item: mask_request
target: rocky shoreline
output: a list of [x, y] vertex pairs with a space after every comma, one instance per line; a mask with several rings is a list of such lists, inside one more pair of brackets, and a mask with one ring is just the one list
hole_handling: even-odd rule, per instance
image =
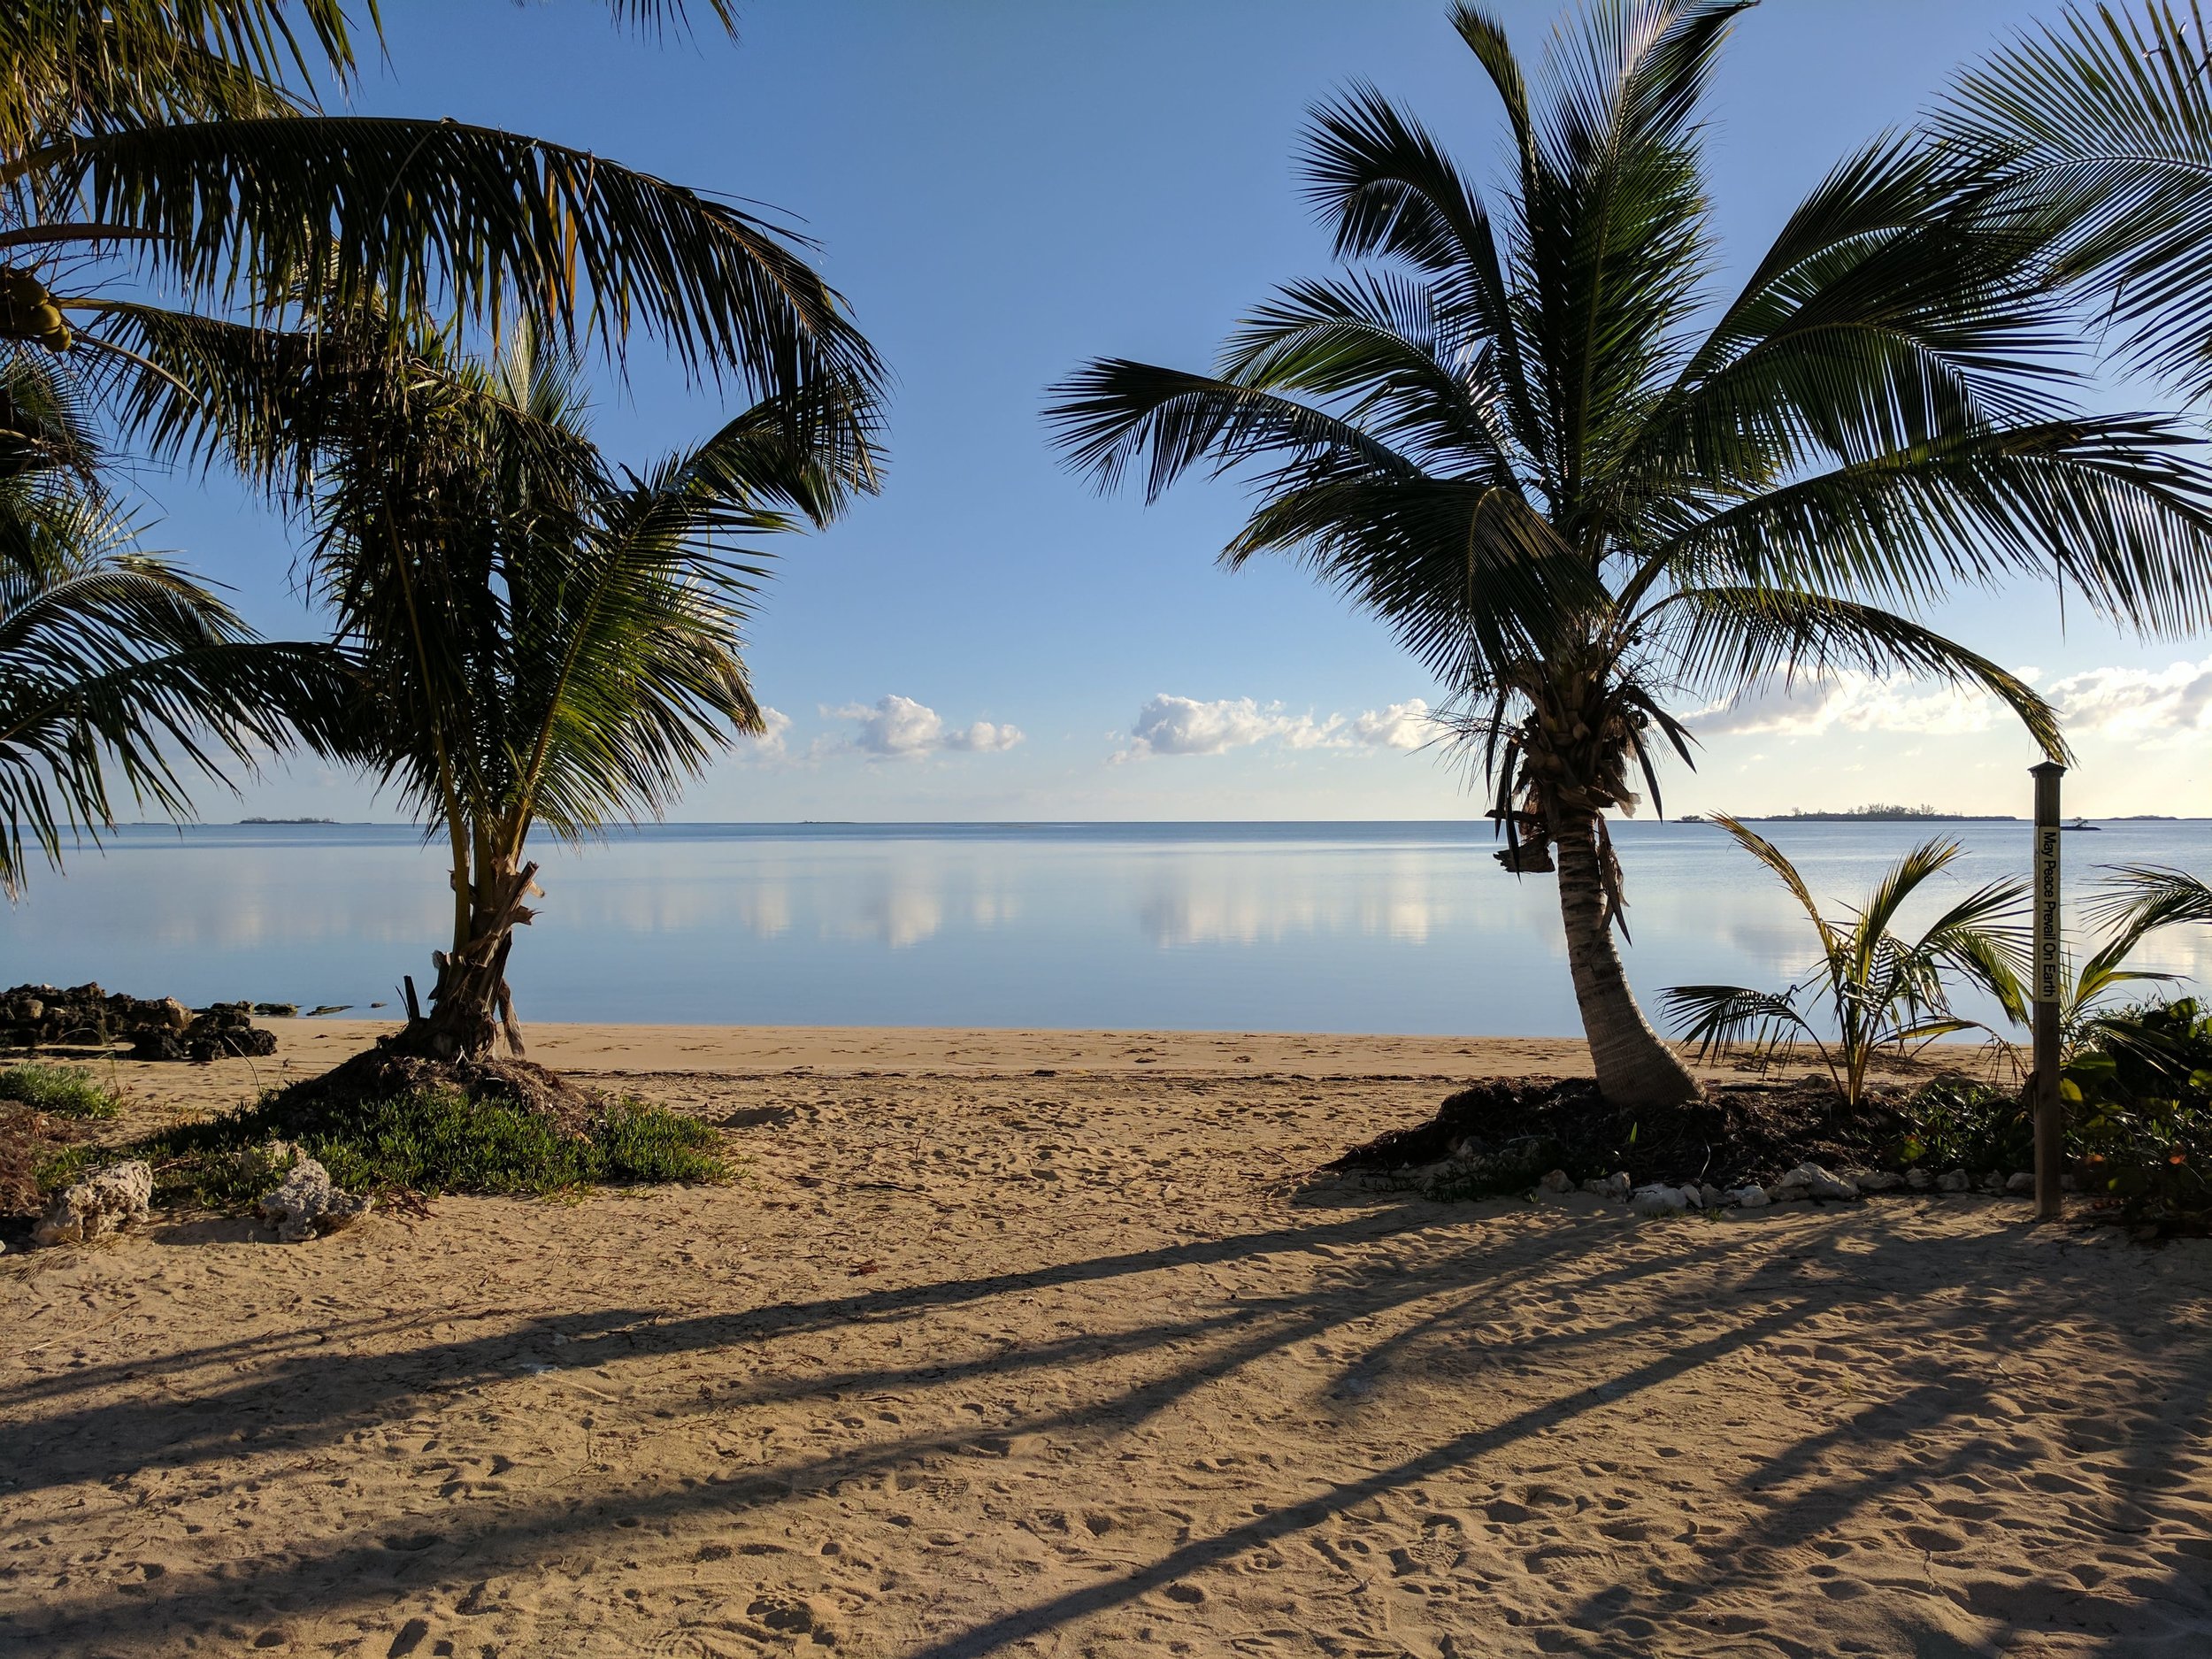
[[264, 1057], [276, 1050], [275, 1034], [252, 1023], [254, 1018], [296, 1014], [291, 1004], [219, 1003], [195, 1011], [173, 997], [137, 998], [90, 983], [69, 988], [26, 983], [0, 993], [0, 1047], [28, 1050], [60, 1047], [107, 1047], [128, 1042], [132, 1059], [205, 1063], [225, 1057]]

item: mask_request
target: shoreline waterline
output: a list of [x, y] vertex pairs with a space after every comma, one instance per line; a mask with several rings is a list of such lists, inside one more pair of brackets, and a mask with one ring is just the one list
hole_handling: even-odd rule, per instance
[[[1576, 1038], [1296, 1033], [797, 1025], [668, 1025], [611, 1022], [524, 1023], [527, 1058], [586, 1078], [772, 1078], [780, 1074], [832, 1076], [1200, 1075], [1428, 1079], [1438, 1083], [1511, 1076], [1588, 1076], [1592, 1070], [1586, 1042]], [[277, 1054], [258, 1063], [230, 1058], [194, 1071], [207, 1079], [206, 1099], [242, 1098], [257, 1087], [316, 1075], [398, 1029], [398, 1021], [305, 1017], [260, 1020], [279, 1038]], [[1950, 1067], [1973, 1071], [1989, 1063], [1981, 1045], [1937, 1044], [1916, 1064], [1893, 1069], [1898, 1076], [1924, 1076]], [[1694, 1070], [1711, 1081], [1749, 1080], [1758, 1073], [1736, 1059], [1700, 1062], [1685, 1051]], [[1768, 1069], [1771, 1078], [1793, 1077], [1817, 1068], [1816, 1057], [1807, 1051]], [[179, 1069], [121, 1063], [128, 1074], [168, 1079]]]

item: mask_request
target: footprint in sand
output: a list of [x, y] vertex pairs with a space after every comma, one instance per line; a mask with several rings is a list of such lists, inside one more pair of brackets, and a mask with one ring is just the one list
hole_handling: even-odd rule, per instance
[[1928, 1554], [1947, 1553], [1964, 1548], [1964, 1540], [1958, 1534], [1947, 1529], [1909, 1524], [1900, 1529], [1900, 1535], [1912, 1548]]
[[764, 1593], [751, 1599], [746, 1609], [747, 1616], [769, 1631], [791, 1639], [803, 1638], [820, 1647], [835, 1647], [837, 1639], [814, 1604], [802, 1598], [774, 1593]]

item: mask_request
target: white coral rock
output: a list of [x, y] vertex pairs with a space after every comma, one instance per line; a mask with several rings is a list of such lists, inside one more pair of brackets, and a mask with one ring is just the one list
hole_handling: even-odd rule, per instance
[[33, 1231], [34, 1242], [42, 1245], [84, 1242], [144, 1222], [149, 1217], [152, 1187], [152, 1171], [147, 1162], [132, 1160], [107, 1166], [64, 1190]]
[[297, 1161], [279, 1187], [256, 1202], [257, 1213], [277, 1224], [277, 1237], [282, 1242], [302, 1242], [321, 1233], [335, 1232], [354, 1224], [369, 1211], [371, 1199], [345, 1193], [334, 1185], [325, 1167], [317, 1160], [303, 1156]]
[[1802, 1197], [1820, 1199], [1851, 1199], [1859, 1196], [1858, 1188], [1850, 1179], [1835, 1175], [1816, 1164], [1802, 1163], [1787, 1172], [1774, 1187], [1770, 1196], [1778, 1200]]

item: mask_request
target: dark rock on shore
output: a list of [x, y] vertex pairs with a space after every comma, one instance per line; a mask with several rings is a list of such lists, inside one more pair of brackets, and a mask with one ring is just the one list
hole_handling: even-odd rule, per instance
[[133, 1057], [151, 1060], [179, 1060], [199, 1063], [235, 1056], [265, 1056], [275, 1052], [275, 1034], [251, 1025], [254, 1005], [242, 1002], [213, 1005], [193, 1018], [182, 1032], [150, 1027], [134, 1034]]
[[0, 994], [0, 1042], [17, 1048], [61, 1045], [102, 1045], [131, 1037], [146, 1027], [181, 1031], [191, 1023], [191, 1012], [173, 998], [142, 999], [106, 992], [95, 982], [65, 989], [49, 985], [20, 985]]
[[[251, 1024], [257, 1006], [248, 1002], [217, 1004], [196, 1014], [175, 998], [142, 999], [105, 991], [95, 982], [65, 989], [45, 985], [22, 985], [0, 993], [0, 1045], [22, 1048], [59, 1046], [107, 1047], [127, 1040], [134, 1059], [203, 1062], [232, 1056], [264, 1056], [275, 1052], [275, 1035]], [[263, 1012], [290, 1005], [259, 1005]]]

